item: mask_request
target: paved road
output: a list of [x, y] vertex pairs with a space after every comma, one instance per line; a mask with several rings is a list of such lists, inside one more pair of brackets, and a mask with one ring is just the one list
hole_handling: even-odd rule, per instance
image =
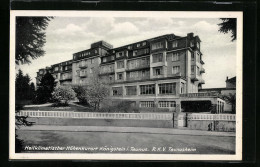
[[[62, 152], [83, 153], [144, 153], [177, 154], [235, 154], [235, 140], [234, 133], [198, 131], [189, 130], [154, 128], [106, 127], [95, 127], [59, 126], [52, 127], [50, 126], [39, 126], [38, 127], [34, 126], [29, 128], [23, 128], [17, 131], [19, 138], [24, 140], [27, 150], [23, 152]], [[56, 149], [56, 151], [51, 151], [51, 149]], [[63, 150], [61, 151], [57, 151], [57, 149]]]

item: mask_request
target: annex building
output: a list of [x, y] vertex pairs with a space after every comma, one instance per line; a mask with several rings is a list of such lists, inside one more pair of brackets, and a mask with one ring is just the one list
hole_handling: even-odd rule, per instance
[[150, 108], [154, 107], [163, 108], [167, 108], [172, 111], [181, 112], [181, 111], [190, 112], [194, 111], [199, 112], [207, 112], [205, 106], [212, 107], [211, 111], [215, 113], [222, 113], [224, 109], [224, 101], [218, 97], [216, 93], [207, 92], [199, 93], [199, 90], [205, 82], [203, 79], [204, 68], [203, 55], [200, 50], [201, 42], [200, 38], [192, 33], [188, 33], [187, 36], [182, 37], [171, 34], [160, 36], [115, 48], [110, 44], [104, 41], [101, 41], [91, 44], [90, 49], [83, 50], [73, 54], [72, 60], [67, 61], [52, 65], [43, 69], [38, 70], [35, 84], [39, 84], [41, 77], [47, 72], [51, 73], [59, 85], [86, 85], [95, 75], [97, 70], [101, 80], [109, 85], [110, 89], [110, 95], [108, 99], [113, 103], [124, 100], [132, 101], [134, 105], [144, 108]]

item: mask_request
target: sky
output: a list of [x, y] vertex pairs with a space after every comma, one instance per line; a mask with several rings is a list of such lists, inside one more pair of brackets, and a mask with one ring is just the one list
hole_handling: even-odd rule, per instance
[[150, 38], [166, 34], [172, 33], [178, 36], [185, 36], [189, 33], [192, 32], [201, 39], [201, 51], [203, 55], [202, 58], [205, 63], [204, 66], [206, 73], [202, 74], [205, 81], [203, 88], [214, 88], [225, 87], [225, 81], [227, 76], [230, 77], [236, 76], [236, 41], [231, 42], [231, 33], [225, 34], [218, 32], [220, 20], [216, 18], [180, 18], [164, 17], [162, 18], [148, 17], [68, 17], [56, 17], [49, 22], [49, 26], [46, 30], [46, 43], [43, 49], [46, 51], [44, 56], [32, 61], [30, 65], [22, 65], [16, 66], [16, 70], [21, 69], [26, 74], [27, 72], [32, 79], [32, 82], [35, 82], [36, 73], [40, 68], [44, 68], [53, 64], [72, 59], [72, 54], [90, 48], [90, 44], [98, 41], [103, 40], [111, 44], [115, 47], [118, 47]]

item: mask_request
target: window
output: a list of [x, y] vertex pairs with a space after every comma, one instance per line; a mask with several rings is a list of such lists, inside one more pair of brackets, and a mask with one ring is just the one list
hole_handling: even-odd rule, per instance
[[[58, 71], [60, 69], [57, 67], [55, 67], [55, 71]], [[42, 71], [41, 70], [41, 72], [42, 72]]]
[[117, 78], [118, 80], [122, 80], [123, 78], [123, 73], [118, 73], [118, 77]]
[[191, 73], [194, 74], [195, 72], [195, 66], [193, 65], [191, 65]]
[[197, 72], [196, 70], [198, 76], [199, 74], [200, 76], [200, 70], [198, 66], [197, 67]]
[[118, 61], [117, 64], [117, 69], [125, 68], [124, 67], [124, 61]]
[[193, 47], [194, 47], [194, 43], [192, 42], [190, 42], [190, 46]]
[[173, 66], [173, 74], [176, 74], [180, 72], [180, 66]]
[[185, 88], [185, 84], [181, 82], [181, 94], [184, 93]]
[[107, 58], [105, 57], [103, 57], [103, 62], [107, 62]]
[[197, 51], [197, 62], [200, 62], [200, 55]]
[[191, 53], [191, 61], [195, 61], [194, 60], [195, 56], [194, 58], [194, 53]]
[[174, 48], [178, 47], [178, 42], [177, 41], [173, 41], [172, 46]]
[[122, 87], [114, 87], [112, 88], [113, 96], [119, 96], [123, 95], [123, 91]]
[[155, 72], [154, 75], [157, 76], [162, 75], [162, 68], [155, 68]]
[[133, 51], [133, 56], [137, 56], [137, 51], [135, 51], [137, 50]]
[[129, 50], [133, 48], [132, 47], [131, 45], [127, 47]]
[[91, 69], [90, 67], [90, 72], [92, 75], [94, 68], [93, 67]]
[[153, 44], [152, 45], [152, 50], [163, 48], [163, 42], [158, 42]]
[[140, 94], [143, 95], [155, 94], [155, 85], [151, 84], [153, 85], [140, 85]]
[[160, 62], [162, 62], [163, 57], [163, 53], [158, 53], [160, 54], [154, 54], [153, 57], [153, 63]]
[[95, 49], [95, 54], [98, 53], [97, 49], [96, 51]]
[[176, 107], [176, 102], [174, 101], [159, 101], [158, 105], [159, 103], [159, 108], [169, 108]]
[[118, 52], [116, 55], [117, 58], [119, 58], [123, 56], [123, 52]]
[[136, 86], [126, 86], [126, 95], [136, 95], [137, 93], [137, 91]]
[[142, 45], [145, 46], [146, 44], [146, 42], [143, 42]]
[[196, 45], [199, 50], [200, 46], [199, 42], [196, 43], [196, 44]]
[[154, 103], [154, 101], [140, 101], [140, 107], [143, 108], [151, 108], [155, 106]]
[[173, 53], [172, 56], [172, 61], [179, 61], [180, 59], [179, 53]]
[[115, 60], [115, 57], [113, 56], [111, 56], [111, 60]]
[[159, 86], [159, 94], [176, 94], [176, 83], [167, 83], [165, 84], [161, 84], [157, 85]]
[[94, 63], [94, 59], [92, 59], [90, 61], [92, 65]]
[[140, 47], [140, 43], [139, 44], [138, 42], [137, 47]]

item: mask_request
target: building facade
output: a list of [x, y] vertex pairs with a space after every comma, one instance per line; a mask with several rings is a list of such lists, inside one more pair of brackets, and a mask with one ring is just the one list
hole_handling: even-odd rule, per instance
[[145, 108], [157, 107], [160, 108], [168, 108], [173, 111], [182, 111], [181, 103], [192, 101], [210, 101], [215, 107], [216, 112], [221, 112], [224, 106], [224, 102], [213, 94], [197, 93], [204, 83], [203, 76], [205, 72], [203, 59], [203, 55], [200, 50], [201, 42], [200, 38], [192, 33], [188, 33], [187, 36], [181, 37], [173, 34], [169, 34], [141, 41], [120, 47], [115, 48], [110, 44], [104, 41], [100, 41], [92, 44], [90, 48], [73, 54], [73, 59], [68, 61], [53, 65], [44, 69], [40, 69], [37, 73], [37, 83], [39, 83], [41, 76], [50, 71], [60, 85], [68, 84], [77, 85], [82, 85], [87, 84], [96, 73], [103, 82], [109, 85], [110, 89], [110, 94], [109, 99], [113, 104], [123, 100], [132, 101], [134, 105]]

